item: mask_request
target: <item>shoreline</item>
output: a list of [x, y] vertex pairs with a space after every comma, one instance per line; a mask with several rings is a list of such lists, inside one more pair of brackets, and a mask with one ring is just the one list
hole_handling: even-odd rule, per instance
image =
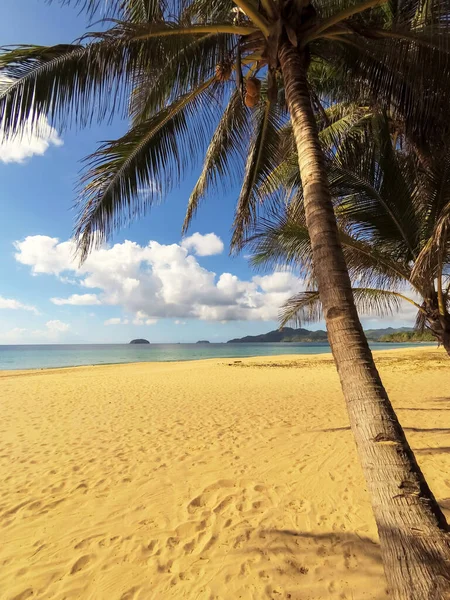
[[[224, 360], [243, 360], [261, 358], [270, 358], [274, 359], [290, 357], [291, 358], [301, 358], [325, 356], [331, 357], [331, 349], [330, 352], [281, 354], [271, 354], [263, 355], [259, 354], [242, 356], [224, 356], [197, 358], [156, 360], [135, 361], [125, 362], [121, 361], [117, 362], [109, 362], [81, 364], [41, 367], [37, 367], [10, 369], [4, 369], [0, 368], [0, 378], [4, 374], [38, 372], [53, 370], [100, 367], [104, 366], [109, 367], [122, 365], [161, 364], [195, 363], [196, 362]], [[397, 342], [374, 342], [372, 343], [391, 344], [396, 347], [379, 349], [375, 348], [371, 348], [372, 352], [377, 354], [387, 352], [418, 350], [431, 349], [439, 352], [441, 350], [435, 343], [431, 342], [401, 343]]]

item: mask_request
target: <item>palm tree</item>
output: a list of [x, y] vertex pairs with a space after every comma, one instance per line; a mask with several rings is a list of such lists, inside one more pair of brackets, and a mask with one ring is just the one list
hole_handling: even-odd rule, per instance
[[[306, 222], [310, 238], [317, 282], [330, 340], [379, 531], [386, 574], [393, 599], [443, 599], [449, 592], [448, 566], [450, 557], [445, 520], [418, 466], [383, 387], [358, 318], [328, 186], [326, 166], [317, 131], [315, 110], [321, 111], [320, 97], [333, 101], [369, 102], [390, 109], [404, 124], [406, 133], [427, 159], [429, 137], [446, 136], [449, 81], [448, 34], [450, 0], [260, 0], [166, 0], [110, 0], [110, 15], [115, 17], [110, 29], [88, 35], [74, 44], [49, 47], [19, 46], [1, 55], [0, 114], [5, 135], [15, 135], [27, 120], [38, 127], [42, 113], [58, 126], [88, 125], [94, 117], [106, 118], [115, 112], [130, 117], [130, 129], [121, 139], [104, 143], [89, 159], [80, 201], [80, 216], [76, 229], [82, 257], [129, 219], [145, 213], [151, 204], [173, 185], [209, 140], [203, 172], [189, 201], [186, 227], [211, 183], [238, 172], [239, 159], [247, 156], [243, 187], [237, 204], [233, 248], [240, 249], [247, 227], [253, 224], [258, 214], [258, 186], [271, 170], [288, 119], [292, 124], [303, 189]], [[94, 13], [103, 0], [81, 0]], [[233, 92], [229, 74], [234, 73], [237, 85]]]
[[[450, 356], [450, 233], [444, 225], [450, 205], [450, 162], [446, 153], [432, 157], [424, 168], [415, 155], [400, 148], [408, 143], [385, 115], [366, 115], [363, 127], [353, 127], [339, 145], [331, 150], [327, 166], [331, 192], [338, 221], [340, 238], [353, 287], [353, 293], [358, 310], [367, 314], [387, 315], [399, 310], [403, 300], [417, 308], [416, 328], [421, 332], [427, 327]], [[254, 233], [247, 241], [254, 253], [252, 261], [255, 266], [292, 265], [299, 267], [307, 283], [307, 289], [291, 298], [282, 309], [281, 325], [294, 320], [300, 325], [323, 318], [311, 255], [311, 247], [303, 208], [301, 184], [296, 156], [286, 155], [262, 187], [269, 196], [287, 190], [287, 199], [281, 211], [279, 198], [269, 217], [259, 219]]]

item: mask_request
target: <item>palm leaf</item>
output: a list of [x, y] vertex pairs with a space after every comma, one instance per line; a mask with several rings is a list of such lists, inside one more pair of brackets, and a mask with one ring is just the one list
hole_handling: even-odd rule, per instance
[[95, 113], [102, 120], [107, 114], [109, 109], [114, 112], [126, 106], [127, 87], [136, 73], [147, 61], [147, 51], [157, 59], [164, 60], [162, 50], [154, 40], [150, 43], [134, 42], [125, 36], [120, 40], [109, 32], [96, 34], [97, 41], [84, 45], [61, 45], [49, 47], [35, 46], [20, 46], [0, 54], [0, 75], [3, 81], [0, 90], [0, 111], [5, 134], [13, 135], [30, 119], [33, 125], [39, 121], [39, 115], [43, 114], [62, 129], [73, 121], [80, 126], [87, 126]]
[[[410, 301], [407, 297], [396, 292], [374, 288], [353, 288], [353, 294], [358, 312], [362, 315], [379, 316], [384, 317], [399, 311], [401, 305], [401, 301]], [[285, 326], [288, 323], [294, 323], [299, 327], [306, 323], [316, 322], [323, 319], [323, 313], [318, 291], [306, 291], [298, 294], [289, 299], [283, 306], [280, 315], [281, 326]]]
[[309, 234], [307, 228], [302, 202], [295, 202], [290, 206], [286, 206], [284, 210], [280, 211], [275, 208], [270, 212], [268, 217], [260, 218], [245, 243], [251, 254], [250, 264], [260, 269], [284, 268], [288, 266], [295, 268], [303, 279], [312, 280], [313, 276], [312, 254]]
[[[446, 110], [446, 98], [450, 85], [450, 58], [448, 52], [446, 37], [440, 36], [437, 48], [423, 47], [410, 40], [391, 38], [374, 39], [355, 32], [353, 36], [331, 40], [317, 40], [317, 52], [328, 62], [334, 65], [340, 82], [339, 97], [340, 101], [360, 99], [360, 102], [374, 104], [391, 111], [395, 117], [404, 120], [407, 135], [422, 142], [430, 136], [444, 138], [447, 130], [442, 120]], [[445, 130], [440, 129], [441, 124]]]
[[[321, 120], [322, 115], [318, 115], [319, 137], [324, 152], [331, 156], [342, 143], [344, 139], [348, 142], [354, 138], [360, 139], [362, 130], [366, 127], [372, 115], [365, 109], [351, 105], [338, 104], [330, 107], [324, 111], [325, 121]], [[298, 190], [301, 185], [300, 175], [298, 167], [298, 157], [292, 130], [292, 126], [288, 122], [280, 132], [280, 142], [277, 157], [279, 162], [273, 170], [259, 186], [259, 195], [271, 197], [283, 188], [291, 191]]]
[[449, 262], [450, 252], [450, 203], [443, 208], [434, 228], [433, 233], [424, 245], [416, 261], [412, 270], [412, 281], [417, 285], [424, 285], [428, 282], [433, 281], [438, 275], [438, 269]]
[[279, 150], [280, 131], [284, 125], [285, 114], [276, 103], [271, 102], [268, 98], [259, 104], [254, 112], [253, 134], [251, 139], [242, 187], [236, 206], [231, 245], [232, 250], [236, 251], [242, 248], [246, 231], [256, 222], [258, 205], [265, 198], [258, 196], [258, 186], [270, 174], [277, 162], [277, 157]]
[[[216, 83], [211, 79], [178, 99], [145, 122], [135, 126], [122, 138], [105, 144], [88, 159], [88, 169], [83, 179], [84, 187], [79, 201], [80, 213], [75, 233], [83, 261], [92, 247], [99, 245], [119, 227], [135, 217], [146, 213], [151, 204], [172, 186], [188, 163], [195, 159], [205, 140], [210, 119], [206, 119], [205, 111], [201, 120], [197, 118], [199, 106], [208, 107], [211, 118], [216, 105], [210, 101], [215, 91], [208, 89]], [[190, 136], [190, 126], [196, 126], [196, 136]]]
[[182, 233], [186, 232], [202, 198], [206, 195], [211, 186], [215, 185], [222, 179], [238, 181], [242, 175], [241, 163], [243, 164], [246, 144], [249, 134], [249, 112], [243, 104], [239, 90], [235, 90], [232, 95], [208, 147], [200, 176], [189, 199]]
[[213, 37], [196, 25], [187, 28], [175, 21], [155, 24], [115, 21], [113, 27], [104, 32], [91, 32], [81, 40], [88, 44], [62, 45], [49, 47], [35, 46], [20, 46], [0, 53], [0, 74], [2, 81], [0, 92], [0, 113], [5, 134], [14, 135], [30, 118], [33, 126], [39, 121], [38, 115], [45, 114], [54, 124], [62, 128], [74, 121], [79, 126], [87, 126], [96, 114], [99, 120], [118, 111], [123, 115], [129, 104], [127, 98], [129, 92], [138, 82], [145, 83], [156, 92], [146, 98], [143, 109], [142, 94], [135, 96], [142, 101], [132, 104], [132, 110], [145, 118], [171, 94], [173, 98], [185, 92], [212, 74], [215, 66], [229, 52], [234, 35], [219, 34], [220, 26], [213, 27]]
[[355, 237], [370, 241], [373, 246], [381, 246], [397, 261], [407, 264], [417, 254], [420, 243], [421, 230], [424, 217], [422, 205], [423, 187], [418, 180], [417, 166], [414, 160], [393, 148], [388, 126], [390, 122], [384, 115], [373, 115], [342, 138], [328, 164], [329, 181], [340, 223]]
[[130, 112], [134, 123], [147, 119], [152, 114], [161, 109], [173, 99], [185, 93], [205, 80], [214, 76], [216, 65], [229, 57], [233, 47], [233, 36], [212, 33], [199, 36], [192, 36], [188, 39], [175, 38], [172, 45], [177, 47], [176, 52], [172, 46], [170, 57], [166, 57], [163, 69], [155, 69], [152, 62], [135, 76], [131, 97]]
[[161, 17], [167, 8], [167, 2], [163, 0], [59, 0], [60, 4], [65, 5], [74, 5], [79, 7], [81, 11], [85, 11], [91, 17], [99, 13], [106, 17], [107, 16], [111, 17], [120, 15], [124, 18], [136, 21], [143, 21]]

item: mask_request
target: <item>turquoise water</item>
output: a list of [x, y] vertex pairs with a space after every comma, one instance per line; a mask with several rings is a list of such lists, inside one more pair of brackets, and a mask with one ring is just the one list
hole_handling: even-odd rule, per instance
[[[0, 346], [0, 370], [32, 369], [102, 364], [111, 364], [141, 362], [176, 361], [195, 360], [213, 358], [233, 358], [257, 356], [267, 356], [289, 354], [322, 354], [331, 351], [327, 343], [271, 343], [249, 344], [223, 344], [160, 344], [140, 345], [118, 344], [84, 345], [18, 345]], [[372, 350], [411, 347], [413, 344], [395, 344], [371, 343]]]

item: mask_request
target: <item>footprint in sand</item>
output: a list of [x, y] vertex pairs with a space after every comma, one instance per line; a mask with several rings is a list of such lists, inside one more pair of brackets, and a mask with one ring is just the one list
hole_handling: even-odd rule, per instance
[[14, 600], [26, 600], [34, 595], [33, 589], [32, 588], [28, 588], [19, 594], [15, 596], [11, 599]]
[[135, 599], [138, 592], [139, 592], [140, 588], [139, 586], [136, 586], [132, 588], [123, 593], [121, 597], [120, 596], [120, 600], [133, 600]]
[[102, 537], [105, 534], [96, 534], [98, 535], [93, 535], [84, 539], [77, 543], [74, 547], [74, 549], [82, 549], [88, 546], [92, 540]]
[[94, 558], [93, 555], [83, 555], [74, 563], [70, 572], [71, 576], [83, 570], [91, 561]]

